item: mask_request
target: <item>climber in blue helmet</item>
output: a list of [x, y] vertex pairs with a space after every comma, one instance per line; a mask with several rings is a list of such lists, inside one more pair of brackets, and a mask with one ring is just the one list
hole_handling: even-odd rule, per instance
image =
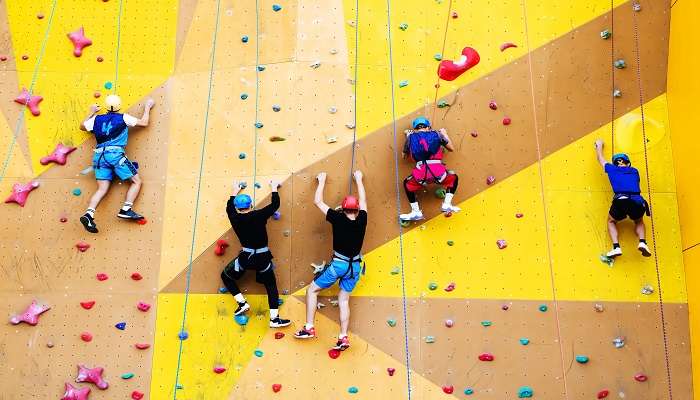
[[279, 183], [275, 181], [270, 181], [271, 193], [271, 203], [259, 210], [253, 209], [253, 201], [249, 195], [241, 193], [245, 185], [234, 180], [233, 187], [233, 192], [227, 203], [226, 211], [233, 229], [241, 244], [241, 252], [224, 269], [221, 274], [221, 278], [225, 286], [237, 302], [238, 306], [234, 313], [235, 317], [241, 315], [248, 311], [250, 307], [236, 282], [244, 276], [246, 270], [256, 270], [256, 282], [264, 285], [267, 294], [270, 316], [269, 326], [275, 328], [284, 327], [290, 325], [290, 320], [281, 318], [278, 311], [279, 305], [279, 295], [274, 270], [273, 257], [268, 246], [268, 237], [266, 227], [267, 222], [280, 207], [280, 199], [278, 191]]
[[604, 140], [598, 139], [595, 143], [596, 152], [599, 163], [603, 166], [612, 187], [614, 194], [607, 218], [608, 231], [614, 247], [605, 256], [612, 258], [622, 255], [622, 251], [619, 244], [617, 223], [628, 217], [635, 222], [635, 231], [639, 239], [638, 249], [644, 257], [650, 257], [651, 253], [645, 239], [646, 230], [643, 218], [645, 213], [648, 217], [650, 213], [647, 201], [641, 196], [639, 171], [631, 166], [630, 157], [624, 153], [615, 153], [611, 159], [612, 163], [607, 162], [603, 154]]

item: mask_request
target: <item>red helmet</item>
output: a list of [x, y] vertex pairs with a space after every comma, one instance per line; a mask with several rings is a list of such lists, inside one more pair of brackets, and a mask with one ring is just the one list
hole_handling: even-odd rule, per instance
[[343, 210], [352, 210], [356, 211], [359, 210], [359, 203], [357, 198], [353, 196], [349, 195], [343, 199], [341, 206]]

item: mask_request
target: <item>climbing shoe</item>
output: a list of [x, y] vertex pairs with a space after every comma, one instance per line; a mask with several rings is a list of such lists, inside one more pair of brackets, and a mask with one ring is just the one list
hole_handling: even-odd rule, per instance
[[304, 328], [294, 334], [294, 337], [298, 339], [307, 339], [316, 337], [315, 330], [315, 328], [312, 328], [308, 329]]
[[86, 230], [91, 233], [98, 233], [98, 229], [97, 228], [93, 217], [86, 213], [80, 217], [80, 221]]
[[246, 302], [242, 302], [244, 303], [238, 303], [238, 307], [234, 313], [234, 316], [238, 316], [244, 313], [250, 309], [250, 305]]
[[616, 247], [618, 248], [614, 248], [605, 254], [609, 258], [614, 258], [622, 255], [622, 251], [620, 247]]
[[333, 349], [341, 351], [343, 351], [349, 348], [350, 347], [350, 343], [348, 337], [344, 336], [336, 342], [336, 344], [333, 348]]
[[450, 204], [447, 204], [443, 203], [441, 207], [441, 211], [444, 213], [455, 213], [461, 211], [461, 208], [458, 207]]
[[131, 209], [125, 211], [125, 210], [120, 209], [119, 213], [117, 215], [119, 218], [133, 220], [140, 220], [144, 218], [143, 216], [137, 213]]
[[401, 214], [399, 218], [403, 221], [414, 221], [421, 220], [424, 218], [422, 213], [420, 210], [416, 211], [414, 210], [407, 214]]
[[645, 242], [639, 242], [638, 247], [638, 249], [644, 257], [649, 257], [652, 255], [650, 251], [650, 250]]
[[279, 328], [288, 326], [292, 323], [291, 322], [290, 320], [281, 318], [279, 316], [273, 319], [270, 319], [269, 326], [272, 328]]

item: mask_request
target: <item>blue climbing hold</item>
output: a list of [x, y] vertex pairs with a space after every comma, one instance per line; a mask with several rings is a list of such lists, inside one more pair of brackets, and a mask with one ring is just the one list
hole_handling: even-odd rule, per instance
[[464, 390], [464, 394], [467, 395], [472, 395], [474, 392], [475, 391], [471, 388], [467, 388]]
[[437, 52], [434, 56], [434, 59], [437, 61], [441, 61], [443, 57], [442, 58], [442, 54], [438, 53]]
[[239, 315], [234, 317], [235, 322], [241, 326], [245, 326], [248, 322], [249, 318], [245, 315]]
[[256, 187], [254, 188], [260, 189], [262, 187], [260, 183], [256, 182], [255, 182], [254, 186]]
[[75, 196], [80, 196], [81, 194], [82, 193], [80, 188], [75, 188], [74, 190], [73, 188], [72, 194]]
[[278, 305], [281, 306], [284, 304], [284, 299], [280, 298], [278, 298]]
[[110, 90], [108, 89], [112, 89], [113, 85], [112, 82], [107, 81], [106, 83], [105, 81], [104, 88]]
[[279, 211], [275, 211], [273, 214], [272, 218], [275, 220], [280, 220], [281, 216], [281, 213]]
[[120, 330], [125, 330], [126, 326], [126, 322], [120, 322], [116, 324], [115, 323], [115, 327]]
[[263, 65], [258, 65], [257, 68], [258, 71], [264, 71], [266, 67]]
[[533, 389], [528, 386], [523, 386], [518, 389], [518, 398], [531, 398], [533, 395]]
[[246, 157], [246, 153], [242, 152], [240, 152], [238, 158], [241, 159], [245, 159]]
[[530, 339], [524, 338], [520, 338], [519, 340], [521, 345], [525, 345], [524, 346], [528, 345], [530, 341], [528, 340]]
[[183, 385], [178, 383], [177, 385], [176, 383], [176, 389], [180, 390], [183, 389]]
[[242, 93], [240, 96], [240, 97], [242, 100], [246, 100], [248, 98], [248, 94], [246, 93]]
[[352, 386], [348, 388], [348, 393], [353, 394], [355, 394], [359, 392], [359, 389], [357, 387], [353, 386]]
[[247, 183], [244, 181], [243, 181], [239, 183], [239, 187], [242, 189], [248, 188], [247, 187]]
[[256, 129], [257, 127], [258, 129], [263, 127], [263, 123], [261, 122], [256, 122], [255, 125]]
[[272, 7], [273, 11], [277, 12], [281, 10], [282, 10], [282, 6], [278, 4], [273, 4]]
[[220, 287], [218, 291], [219, 293], [223, 294], [228, 292], [228, 289], [225, 287]]
[[185, 340], [188, 339], [189, 336], [187, 332], [186, 331], [182, 331], [178, 334], [178, 338], [181, 340]]
[[548, 309], [547, 305], [543, 305], [545, 304], [539, 306], [539, 311], [544, 312], [546, 312]]
[[247, 43], [249, 41], [249, 37], [247, 35], [243, 35], [241, 38], [241, 40], [243, 43]]
[[254, 355], [259, 358], [263, 356], [264, 354], [262, 350], [257, 349], [254, 351]]
[[281, 107], [278, 105], [273, 105], [272, 108], [274, 112], [277, 112], [281, 111]]
[[576, 362], [581, 363], [579, 364], [584, 364], [588, 363], [589, 359], [590, 358], [584, 355], [577, 355], [575, 358]]
[[408, 86], [409, 82], [408, 80], [403, 80], [399, 82], [399, 88], [402, 88]]

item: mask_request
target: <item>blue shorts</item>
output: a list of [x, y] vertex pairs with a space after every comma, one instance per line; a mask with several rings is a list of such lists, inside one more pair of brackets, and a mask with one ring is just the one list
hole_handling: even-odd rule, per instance
[[124, 151], [113, 150], [108, 150], [101, 153], [95, 153], [93, 157], [93, 166], [96, 180], [112, 180], [115, 174], [122, 180], [127, 180], [137, 174], [137, 170], [133, 163], [126, 158]]
[[348, 262], [334, 259], [314, 280], [317, 285], [323, 289], [329, 288], [331, 286], [337, 281], [339, 280], [339, 287], [346, 292], [352, 292], [360, 278], [361, 271], [362, 267], [359, 261], [352, 262], [352, 271], [348, 272]]

